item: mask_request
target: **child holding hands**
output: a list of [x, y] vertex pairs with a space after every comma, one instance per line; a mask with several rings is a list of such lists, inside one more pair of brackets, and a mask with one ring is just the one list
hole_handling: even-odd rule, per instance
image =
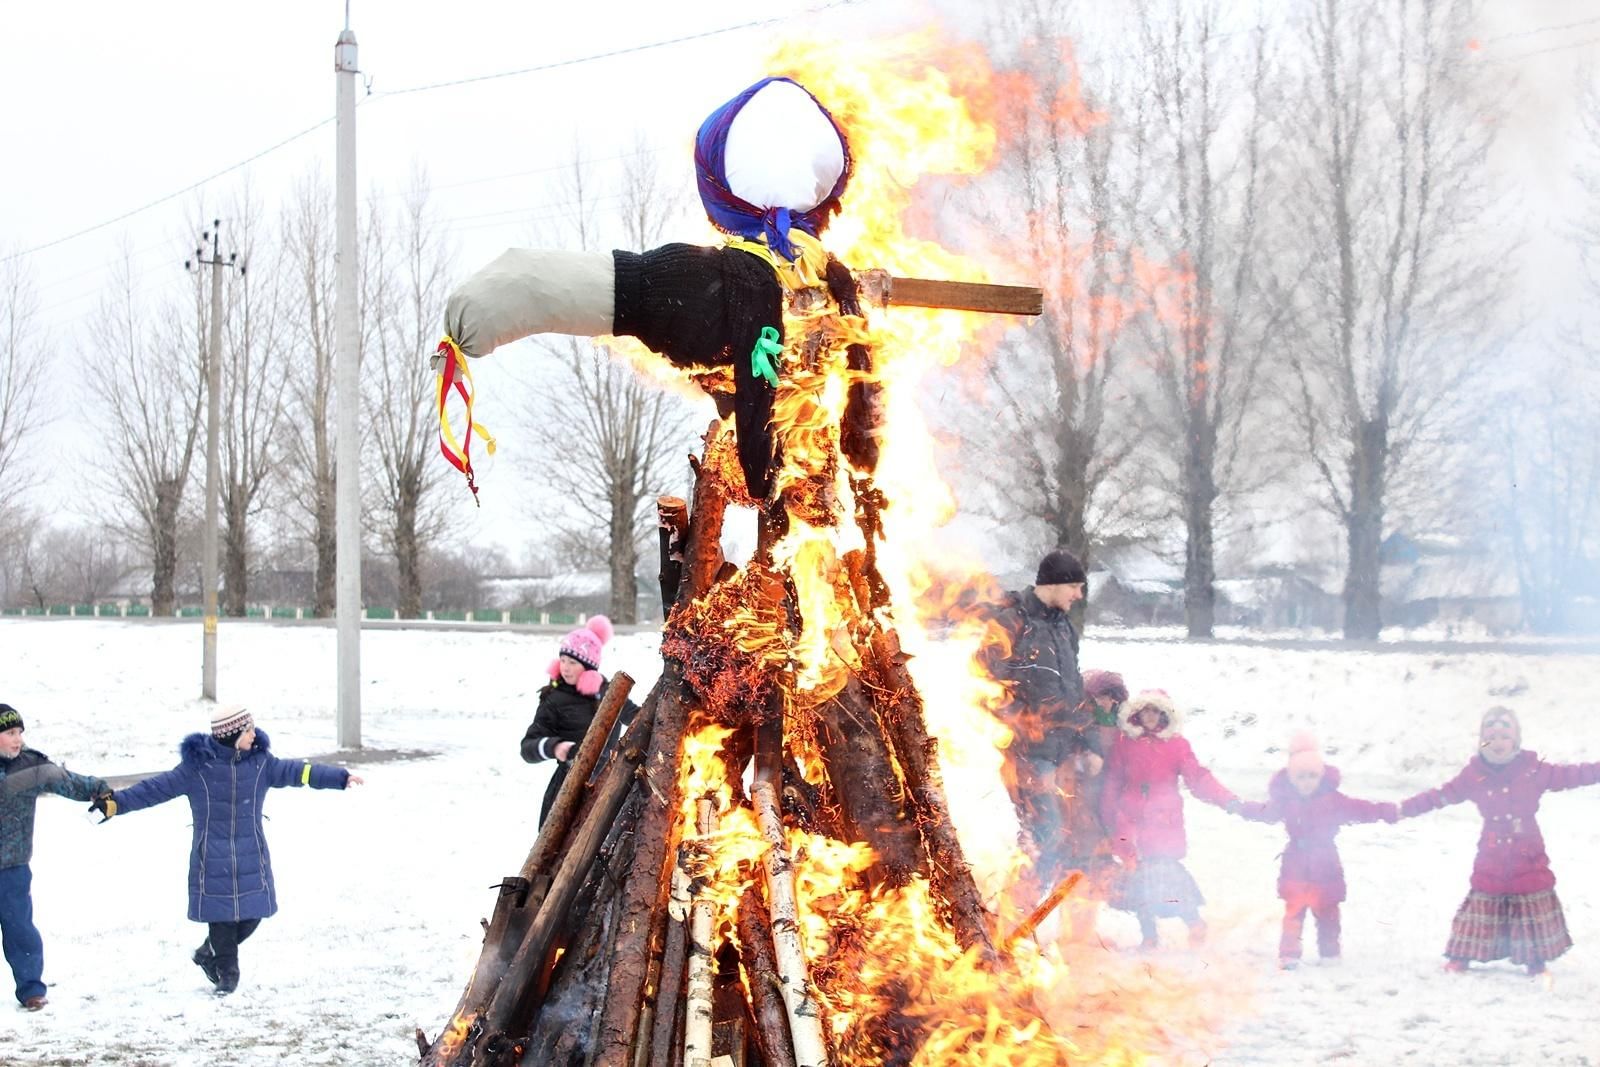
[[1269, 783], [1267, 803], [1245, 802], [1240, 812], [1245, 818], [1263, 822], [1283, 822], [1288, 835], [1279, 873], [1278, 892], [1285, 905], [1279, 949], [1280, 967], [1293, 970], [1301, 960], [1304, 921], [1308, 909], [1316, 920], [1319, 957], [1326, 961], [1340, 958], [1340, 905], [1346, 897], [1346, 882], [1335, 839], [1342, 825], [1381, 821], [1393, 823], [1399, 817], [1396, 805], [1352, 798], [1339, 790], [1340, 771], [1326, 764], [1314, 737], [1302, 732], [1291, 740], [1287, 766], [1276, 773]]
[[1471, 961], [1486, 962], [1504, 958], [1526, 967], [1530, 976], [1544, 972], [1546, 962], [1561, 956], [1572, 944], [1559, 900], [1554, 891], [1555, 879], [1536, 818], [1543, 793], [1600, 783], [1600, 763], [1551, 764], [1521, 747], [1520, 721], [1510, 708], [1491, 707], [1481, 719], [1479, 750], [1457, 776], [1439, 787], [1408, 798], [1400, 806], [1401, 817], [1410, 817], [1464, 801], [1473, 801], [1484, 820], [1467, 896], [1456, 913], [1446, 951], [1448, 971], [1466, 971]]

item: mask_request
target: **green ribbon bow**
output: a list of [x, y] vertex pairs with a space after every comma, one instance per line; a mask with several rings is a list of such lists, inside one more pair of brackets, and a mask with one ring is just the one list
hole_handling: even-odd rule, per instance
[[763, 378], [775, 388], [778, 384], [778, 373], [775, 361], [781, 355], [783, 347], [778, 330], [771, 326], [763, 326], [751, 354], [751, 371], [754, 376]]

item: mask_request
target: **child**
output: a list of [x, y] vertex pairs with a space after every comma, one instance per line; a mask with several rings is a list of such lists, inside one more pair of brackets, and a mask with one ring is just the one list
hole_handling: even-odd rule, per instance
[[1554, 887], [1555, 879], [1535, 817], [1543, 794], [1600, 782], [1600, 763], [1549, 764], [1521, 748], [1520, 724], [1513, 710], [1499, 706], [1488, 709], [1480, 724], [1480, 750], [1457, 776], [1438, 788], [1417, 794], [1401, 803], [1400, 816], [1410, 817], [1465, 800], [1474, 801], [1484, 819], [1467, 897], [1457, 910], [1445, 952], [1448, 971], [1463, 972], [1473, 960], [1486, 962], [1504, 958], [1525, 966], [1530, 976], [1544, 973], [1546, 962], [1559, 957], [1572, 944]]
[[[567, 634], [559, 646], [559, 655], [548, 667], [551, 682], [541, 689], [535, 716], [520, 744], [522, 758], [531, 764], [554, 758], [558, 764], [547, 786], [539, 814], [539, 827], [543, 825], [566, 778], [570, 762], [595, 715], [609, 682], [599, 673], [602, 650], [614, 633], [609, 618], [596, 614], [585, 625]], [[618, 716], [618, 728], [625, 728], [632, 720], [637, 707], [629, 700]], [[620, 731], [615, 729], [607, 744], [613, 744]]]
[[1302, 935], [1306, 910], [1310, 910], [1316, 921], [1319, 956], [1324, 960], [1337, 960], [1340, 955], [1340, 903], [1346, 898], [1346, 883], [1335, 839], [1342, 825], [1380, 821], [1395, 822], [1398, 816], [1396, 805], [1356, 799], [1339, 792], [1339, 769], [1326, 765], [1313, 736], [1301, 732], [1291, 740], [1286, 768], [1277, 772], [1270, 781], [1267, 803], [1245, 802], [1240, 813], [1246, 818], [1263, 822], [1283, 822], [1288, 834], [1278, 881], [1278, 895], [1286, 903], [1279, 949], [1280, 966], [1287, 971], [1296, 967], [1302, 955]]
[[23, 743], [24, 724], [20, 713], [8, 704], [0, 703], [0, 936], [4, 956], [14, 975], [16, 1000], [28, 1011], [38, 1011], [46, 1005], [42, 937], [32, 921], [31, 866], [36, 799], [45, 791], [70, 799], [85, 801], [108, 790], [102, 779], [71, 773]]
[[1074, 895], [1079, 898], [1102, 896], [1109, 887], [1109, 876], [1114, 869], [1109, 841], [1100, 814], [1104, 761], [1116, 741], [1116, 709], [1129, 695], [1121, 677], [1113, 672], [1092, 669], [1083, 674], [1084, 698], [1075, 719], [1085, 724], [1080, 731], [1069, 731], [1064, 756], [1056, 772], [1055, 782], [1062, 806], [1060, 857], [1051, 882], [1075, 869], [1086, 875], [1087, 888]]
[[1187, 740], [1179, 735], [1180, 715], [1171, 698], [1163, 690], [1145, 690], [1124, 705], [1119, 714], [1121, 729], [1105, 768], [1101, 799], [1102, 824], [1108, 829], [1114, 854], [1128, 870], [1116, 907], [1136, 913], [1146, 949], [1158, 945], [1157, 918], [1177, 916], [1189, 927], [1191, 945], [1204, 941], [1205, 926], [1198, 912], [1204, 900], [1196, 883], [1181, 861], [1186, 854], [1186, 837], [1179, 783], [1180, 777], [1196, 797], [1236, 813], [1241, 802], [1198, 762]]
[[180, 745], [181, 762], [176, 768], [95, 800], [91, 806], [107, 819], [187, 796], [194, 819], [189, 871], [188, 919], [208, 924], [208, 937], [191, 957], [221, 996], [236, 990], [239, 981], [238, 946], [278, 907], [268, 848], [264, 837], [262, 809], [267, 792], [272, 787], [307, 786], [316, 789], [344, 789], [364, 782], [344, 768], [298, 760], [282, 760], [270, 753], [269, 736], [256, 728], [249, 712], [239, 705], [220, 708], [211, 720], [211, 732], [189, 734]]

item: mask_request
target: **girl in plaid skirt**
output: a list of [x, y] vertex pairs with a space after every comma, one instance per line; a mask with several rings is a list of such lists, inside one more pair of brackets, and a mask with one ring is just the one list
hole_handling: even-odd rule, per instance
[[1400, 817], [1409, 817], [1470, 799], [1484, 818], [1468, 895], [1456, 913], [1446, 951], [1448, 971], [1466, 971], [1470, 961], [1486, 962], [1504, 958], [1525, 966], [1531, 976], [1544, 972], [1546, 962], [1562, 955], [1571, 945], [1544, 842], [1535, 817], [1543, 794], [1600, 782], [1600, 763], [1552, 764], [1521, 748], [1520, 724], [1514, 712], [1501, 706], [1487, 710], [1480, 725], [1480, 751], [1456, 777], [1438, 788], [1418, 794], [1401, 803]]
[[1238, 814], [1241, 801], [1198, 762], [1187, 740], [1180, 735], [1180, 710], [1163, 690], [1147, 690], [1138, 694], [1119, 709], [1120, 732], [1105, 767], [1101, 799], [1102, 822], [1110, 837], [1112, 850], [1126, 873], [1112, 906], [1136, 913], [1145, 948], [1158, 945], [1157, 918], [1180, 917], [1189, 928], [1191, 944], [1203, 941], [1206, 927], [1198, 912], [1205, 899], [1182, 861], [1187, 852], [1180, 779], [1196, 797]]

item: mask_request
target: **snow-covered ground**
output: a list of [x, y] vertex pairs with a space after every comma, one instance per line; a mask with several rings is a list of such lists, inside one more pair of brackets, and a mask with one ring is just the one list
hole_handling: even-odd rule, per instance
[[[371, 630], [363, 636], [364, 738], [369, 747], [428, 750], [434, 757], [363, 767], [367, 787], [346, 792], [276, 791], [267, 810], [281, 909], [243, 948], [240, 991], [219, 1000], [189, 958], [204, 929], [184, 919], [189, 810], [180, 802], [96, 826], [78, 804], [41, 799], [33, 865], [35, 916], [45, 938], [50, 1006], [38, 1015], [0, 1009], [0, 1064], [402, 1064], [415, 1061], [414, 1027], [437, 1033], [475, 958], [494, 883], [524, 859], [547, 769], [522, 764], [516, 751], [556, 641], [554, 635]], [[1247, 823], [1190, 802], [1191, 867], [1207, 894], [1212, 938], [1199, 954], [1173, 948], [1138, 961], [1174, 976], [1231, 1020], [1182, 1062], [1285, 1067], [1301, 1064], [1600, 1064], [1600, 787], [1548, 796], [1541, 815], [1576, 947], [1539, 982], [1504, 964], [1453, 977], [1439, 970], [1452, 910], [1464, 894], [1479, 823], [1471, 808], [1455, 808], [1395, 826], [1354, 826], [1340, 836], [1350, 883], [1342, 967], [1276, 971], [1278, 829]], [[1261, 797], [1293, 728], [1316, 729], [1353, 795], [1395, 799], [1445, 780], [1471, 755], [1481, 709], [1501, 701], [1523, 712], [1526, 744], [1551, 760], [1600, 760], [1600, 729], [1594, 718], [1600, 657], [1548, 652], [1337, 651], [1166, 643], [1096, 630], [1084, 643], [1084, 665], [1122, 670], [1132, 686], [1163, 686], [1192, 708], [1186, 731], [1200, 756], [1235, 791]], [[199, 690], [199, 626], [83, 620], [0, 620], [0, 698], [24, 712], [29, 743], [78, 771], [119, 775], [171, 767], [181, 736], [206, 725]], [[225, 625], [220, 658], [221, 698], [248, 703], [282, 756], [333, 749], [334, 634], [330, 628]], [[605, 667], [629, 671], [646, 688], [660, 671], [654, 635], [619, 637]], [[1111, 945], [1138, 940], [1130, 917], [1105, 912], [1100, 931]]]

